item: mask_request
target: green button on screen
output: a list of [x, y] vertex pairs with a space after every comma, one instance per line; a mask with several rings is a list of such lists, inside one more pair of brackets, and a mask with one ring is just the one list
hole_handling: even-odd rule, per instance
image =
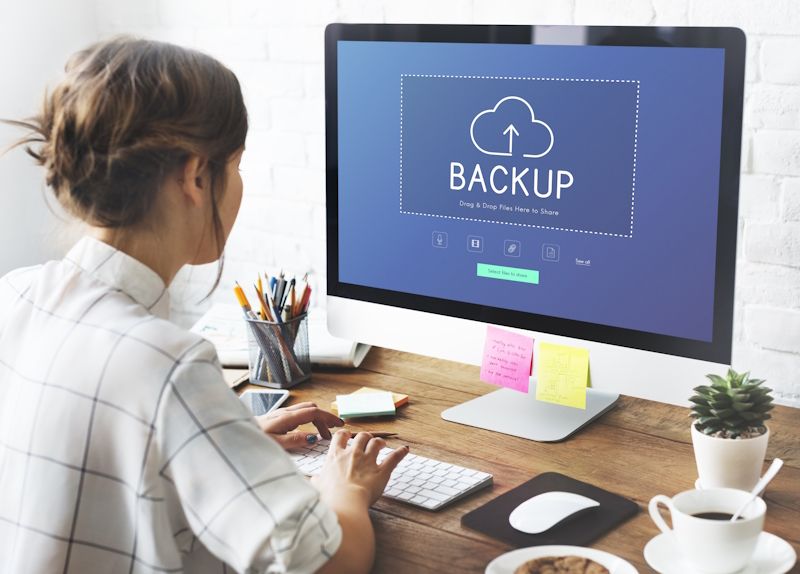
[[504, 280], [534, 284], [539, 284], [539, 271], [535, 270], [477, 263], [477, 276]]

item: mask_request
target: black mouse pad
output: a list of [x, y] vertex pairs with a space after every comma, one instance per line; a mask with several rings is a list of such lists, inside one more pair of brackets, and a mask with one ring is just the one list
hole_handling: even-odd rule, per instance
[[[541, 474], [469, 513], [462, 517], [462, 525], [518, 547], [545, 545], [570, 545], [585, 546], [640, 511], [636, 503], [621, 496], [555, 472]], [[509, 523], [509, 516], [516, 507], [533, 496], [550, 491], [563, 491], [582, 495], [593, 499], [600, 503], [598, 507], [578, 513], [540, 534], [527, 534], [514, 529]]]

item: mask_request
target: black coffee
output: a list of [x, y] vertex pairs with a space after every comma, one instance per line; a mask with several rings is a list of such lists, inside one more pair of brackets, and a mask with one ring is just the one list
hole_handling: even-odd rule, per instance
[[[729, 513], [717, 512], [703, 512], [694, 514], [692, 516], [699, 518], [710, 520], [725, 521], [730, 521], [733, 515]], [[741, 516], [736, 519], [741, 520]]]

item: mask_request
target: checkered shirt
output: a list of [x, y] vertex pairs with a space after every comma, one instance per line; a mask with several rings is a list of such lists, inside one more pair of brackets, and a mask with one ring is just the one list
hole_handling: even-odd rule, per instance
[[60, 261], [15, 271], [0, 279], [0, 573], [39, 573], [290, 572], [314, 572], [338, 549], [342, 533], [335, 514], [321, 502], [317, 491], [300, 475], [283, 449], [260, 430], [252, 416], [225, 384], [214, 348], [207, 341], [167, 321], [168, 295], [161, 278], [142, 263], [98, 240], [85, 237]]

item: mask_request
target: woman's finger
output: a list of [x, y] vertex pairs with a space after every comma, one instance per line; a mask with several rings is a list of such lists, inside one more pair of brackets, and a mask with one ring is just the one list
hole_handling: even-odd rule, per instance
[[297, 410], [303, 408], [313, 407], [317, 407], [316, 403], [308, 401], [303, 402], [299, 403], [283, 408], [278, 410], [284, 411], [288, 411]]
[[313, 423], [317, 429], [320, 435], [324, 439], [331, 439], [331, 434], [326, 424], [319, 420], [314, 420]]
[[339, 429], [332, 437], [329, 449], [329, 455], [334, 452], [347, 448], [347, 443], [351, 436], [350, 430]]
[[400, 462], [409, 452], [409, 446], [404, 446], [393, 450], [386, 457], [379, 466], [380, 469], [388, 475], [390, 475]]
[[377, 459], [378, 454], [380, 450], [386, 446], [385, 440], [381, 438], [376, 437], [371, 439], [368, 443], [365, 451], [369, 458], [374, 460]]
[[296, 410], [288, 411], [283, 412], [281, 416], [275, 420], [276, 425], [281, 429], [275, 432], [287, 432], [293, 430], [302, 424], [313, 423], [321, 429], [319, 425], [323, 425], [326, 427], [339, 426], [337, 422], [344, 423], [338, 417], [317, 407], [304, 407]]
[[359, 432], [355, 437], [352, 444], [353, 449], [363, 452], [371, 439], [373, 438], [372, 435], [366, 432]]
[[317, 443], [317, 435], [300, 431], [295, 431], [284, 434], [274, 434], [270, 435], [286, 450], [305, 448], [312, 446]]
[[320, 409], [317, 414], [313, 422], [322, 437], [326, 439], [330, 439], [331, 435], [329, 428], [343, 426], [344, 424], [343, 420], [329, 412]]

